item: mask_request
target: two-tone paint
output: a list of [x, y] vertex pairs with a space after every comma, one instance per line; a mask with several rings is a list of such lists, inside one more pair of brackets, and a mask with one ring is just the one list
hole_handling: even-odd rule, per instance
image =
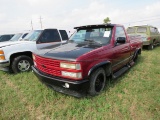
[[[67, 62], [71, 63], [73, 62], [80, 63], [81, 67], [82, 77], [81, 79], [77, 79], [69, 78], [62, 76], [61, 75], [57, 76], [46, 73], [45, 73], [40, 70], [35, 66], [32, 67], [35, 74], [41, 81], [50, 86], [55, 86], [61, 88], [54, 89], [55, 87], [52, 88], [55, 90], [66, 94], [70, 94], [76, 96], [77, 96], [78, 93], [74, 94], [70, 92], [66, 92], [71, 90], [75, 92], [76, 91], [80, 92], [81, 91], [86, 91], [89, 86], [89, 78], [92, 72], [98, 68], [102, 67], [106, 70], [106, 75], [109, 76], [120, 69], [125, 65], [131, 62], [136, 56], [136, 54], [141, 52], [142, 42], [141, 38], [137, 36], [138, 37], [132, 38], [128, 37], [127, 33], [125, 32], [126, 39], [126, 43], [117, 45], [116, 42], [115, 35], [116, 31], [116, 27], [122, 27], [124, 31], [126, 30], [125, 29], [122, 25], [112, 24], [103, 24], [101, 25], [92, 25], [86, 26], [76, 27], [76, 29], [87, 28], [91, 28], [105, 26], [109, 26], [113, 27], [111, 39], [109, 44], [101, 46], [85, 45], [81, 45], [74, 43], [68, 43], [55, 48], [44, 52], [43, 50], [41, 51], [35, 52], [34, 55], [45, 59], [45, 58], [49, 60], [57, 60], [60, 62]], [[82, 86], [81, 88], [77, 87], [74, 89], [76, 87], [67, 88], [63, 87], [65, 83], [69, 83], [72, 87], [76, 84], [76, 86]], [[46, 66], [48, 65], [44, 66], [52, 70], [52, 66]], [[36, 63], [38, 61], [33, 61]], [[66, 70], [68, 69], [63, 69], [64, 70], [68, 71]], [[59, 69], [61, 68], [57, 68], [55, 69]]]

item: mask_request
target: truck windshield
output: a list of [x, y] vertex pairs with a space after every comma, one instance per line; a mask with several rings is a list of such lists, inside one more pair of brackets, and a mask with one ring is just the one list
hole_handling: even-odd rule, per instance
[[35, 30], [31, 32], [25, 37], [24, 38], [23, 40], [32, 41], [36, 41], [40, 34], [41, 34], [42, 30]]
[[17, 33], [19, 34], [15, 34], [10, 40], [11, 41], [15, 41], [19, 40], [20, 36], [21, 38], [22, 33]]
[[73, 34], [70, 38], [69, 42], [71, 41], [77, 43], [83, 43], [87, 44], [89, 42], [93, 42], [91, 43], [105, 45], [109, 43], [111, 38], [112, 32], [112, 27], [103, 27], [101, 28], [92, 28], [78, 29], [76, 33]]

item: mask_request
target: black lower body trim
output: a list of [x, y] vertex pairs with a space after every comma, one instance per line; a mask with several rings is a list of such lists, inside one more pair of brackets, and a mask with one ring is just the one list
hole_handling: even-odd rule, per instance
[[[89, 80], [82, 80], [76, 81], [60, 78], [59, 78], [52, 76], [47, 75], [38, 70], [34, 67], [32, 65], [32, 69], [34, 73], [41, 82], [45, 84], [49, 87], [56, 91], [60, 92], [61, 93], [67, 94], [77, 97], [81, 97], [86, 96], [87, 90], [88, 92]], [[68, 83], [69, 84], [69, 88], [67, 88], [65, 87], [65, 83]]]
[[9, 63], [10, 65], [9, 61], [5, 61], [7, 62], [0, 62], [0, 67], [6, 68], [4, 67], [9, 67]]

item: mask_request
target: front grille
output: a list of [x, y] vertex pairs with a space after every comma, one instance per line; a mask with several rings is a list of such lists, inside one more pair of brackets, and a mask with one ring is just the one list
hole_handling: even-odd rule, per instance
[[36, 56], [36, 60], [37, 68], [41, 71], [47, 74], [55, 76], [61, 76], [61, 71], [59, 70], [60, 68], [60, 61], [48, 58], [44, 58], [36, 55], [35, 58]]

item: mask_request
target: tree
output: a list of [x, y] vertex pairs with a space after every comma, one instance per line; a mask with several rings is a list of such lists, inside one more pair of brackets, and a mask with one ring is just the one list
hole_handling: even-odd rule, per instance
[[109, 17], [107, 17], [103, 20], [105, 24], [109, 23], [111, 21]]

